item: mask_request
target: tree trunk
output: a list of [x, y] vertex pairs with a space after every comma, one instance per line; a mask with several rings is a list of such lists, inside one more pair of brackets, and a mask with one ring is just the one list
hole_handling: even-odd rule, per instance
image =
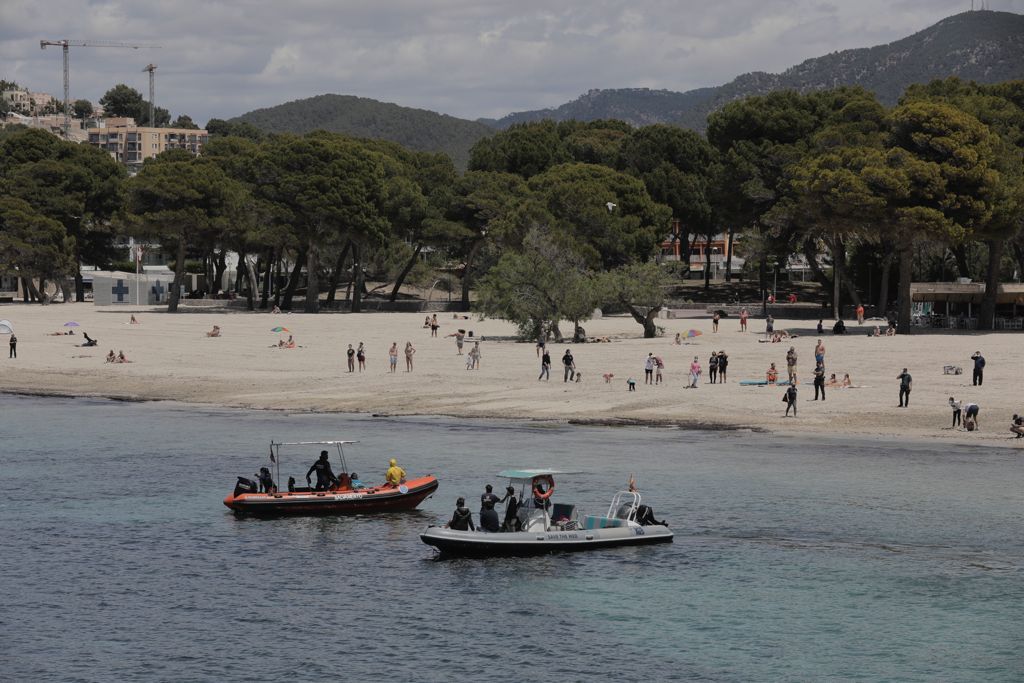
[[247, 256], [239, 253], [240, 263], [244, 262], [248, 283], [246, 299], [247, 301], [247, 309], [251, 311], [255, 310], [255, 298], [258, 291], [258, 269]]
[[483, 244], [483, 239], [482, 237], [475, 241], [470, 250], [466, 260], [462, 279], [461, 294], [461, 303], [467, 310], [470, 304], [469, 297], [472, 265], [479, 250]]
[[[26, 301], [45, 303], [44, 298], [39, 289], [37, 289], [32, 278], [24, 278], [26, 297]], [[44, 281], [40, 279], [40, 285], [44, 285]]]
[[85, 300], [84, 279], [81, 272], [81, 266], [79, 263], [79, 267], [74, 276], [75, 290], [75, 302], [84, 302]]
[[49, 302], [49, 298], [46, 293], [46, 284], [47, 282], [45, 278], [41, 277], [40, 276], [38, 288], [39, 302], [42, 305], [47, 305]]
[[967, 258], [967, 245], [963, 243], [954, 246], [951, 250], [954, 256], [957, 267], [959, 273], [959, 277], [966, 278], [971, 278], [969, 266]]
[[767, 307], [766, 270], [766, 259], [762, 256], [759, 263], [758, 275], [759, 277], [759, 288], [762, 301], [762, 316], [767, 316]]
[[223, 277], [227, 270], [226, 257], [226, 250], [222, 248], [217, 257], [215, 264], [215, 269], [213, 281], [211, 284], [211, 294], [214, 295], [218, 294], [221, 290]]
[[705, 244], [705, 256], [704, 279], [704, 288], [706, 292], [710, 289], [711, 265], [711, 241], [712, 235], [706, 235]]
[[173, 313], [177, 312], [185, 270], [186, 245], [185, 234], [179, 236], [174, 279], [168, 299], [168, 312]]
[[363, 284], [363, 269], [361, 265], [359, 245], [354, 242], [352, 244], [353, 266], [351, 305], [351, 312], [356, 313], [361, 312]]
[[280, 307], [282, 291], [280, 285], [282, 263], [284, 259], [285, 251], [283, 247], [275, 253], [275, 258], [273, 267], [272, 292], [275, 307]]
[[732, 278], [733, 243], [735, 231], [734, 225], [731, 222], [728, 231], [728, 239], [727, 252], [725, 276], [725, 282], [731, 282]]
[[319, 307], [319, 268], [317, 247], [311, 241], [307, 251], [307, 290], [304, 309], [306, 313], [318, 313]]
[[909, 241], [904, 243], [899, 252], [899, 273], [898, 314], [897, 331], [902, 334], [909, 333], [911, 325], [911, 287], [913, 268], [913, 255], [914, 243]]
[[292, 299], [300, 277], [303, 264], [305, 260], [305, 250], [300, 250], [296, 256], [296, 260], [283, 293], [283, 299], [280, 307], [285, 310], [291, 310], [292, 306]]
[[986, 288], [983, 297], [978, 317], [978, 330], [993, 330], [1000, 277], [1000, 267], [1005, 245], [1004, 241], [1000, 239], [986, 240], [989, 251], [988, 265], [986, 275]]
[[657, 328], [655, 321], [662, 306], [657, 306], [652, 308], [645, 314], [634, 306], [627, 304], [627, 308], [634, 319], [644, 327], [644, 338], [655, 338], [657, 335]]
[[803, 253], [814, 278], [826, 291], [831, 291], [834, 289], [832, 279], [829, 278], [820, 267], [817, 260], [817, 246], [813, 240], [809, 238], [803, 242]]
[[268, 308], [268, 302], [272, 287], [272, 272], [274, 267], [276, 252], [274, 249], [269, 249], [266, 256], [266, 265], [263, 289], [260, 294], [260, 309], [264, 310]]
[[890, 281], [891, 269], [894, 256], [894, 248], [887, 244], [885, 254], [882, 260], [882, 269], [880, 277], [878, 302], [875, 314], [881, 316], [885, 315], [888, 307], [889, 285]]
[[348, 240], [336, 260], [335, 265], [330, 278], [330, 291], [328, 292], [327, 303], [332, 305], [335, 300], [337, 288], [340, 280], [341, 274], [344, 270], [344, 265], [352, 243]]
[[389, 299], [392, 302], [396, 301], [400, 289], [405, 279], [414, 266], [423, 248], [423, 243], [418, 243], [415, 248], [412, 256], [397, 278]]

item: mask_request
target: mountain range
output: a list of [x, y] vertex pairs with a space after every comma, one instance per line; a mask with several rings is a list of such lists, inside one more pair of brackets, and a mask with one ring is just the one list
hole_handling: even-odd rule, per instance
[[323, 95], [250, 112], [231, 121], [248, 122], [266, 131], [301, 133], [321, 129], [362, 137], [387, 139], [417, 150], [446, 152], [461, 169], [466, 165], [472, 145], [481, 138], [514, 124], [546, 119], [565, 120], [621, 119], [637, 127], [661, 122], [703, 131], [708, 115], [733, 100], [788, 89], [804, 92], [846, 85], [859, 85], [875, 93], [884, 104], [893, 105], [908, 85], [954, 76], [987, 84], [1024, 78], [1024, 15], [991, 11], [972, 11], [952, 16], [915, 34], [886, 45], [840, 51], [805, 61], [778, 74], [755, 72], [744, 74], [724, 85], [679, 92], [641, 88], [591, 90], [579, 98], [555, 108], [512, 113], [500, 119], [469, 120], [353, 96]]

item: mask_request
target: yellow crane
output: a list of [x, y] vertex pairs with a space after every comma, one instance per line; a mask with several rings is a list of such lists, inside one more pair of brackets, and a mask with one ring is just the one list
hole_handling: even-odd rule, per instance
[[148, 45], [103, 41], [86, 41], [62, 39], [54, 41], [46, 40], [40, 40], [40, 48], [45, 50], [47, 46], [61, 46], [63, 53], [64, 120], [64, 134], [65, 138], [69, 137], [70, 126], [69, 77], [69, 47], [78, 47], [148, 49], [160, 48], [160, 45]]

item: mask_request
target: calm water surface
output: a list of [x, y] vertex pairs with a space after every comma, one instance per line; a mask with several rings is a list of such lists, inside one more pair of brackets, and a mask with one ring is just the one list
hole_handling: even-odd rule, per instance
[[[1023, 451], [905, 443], [851, 442], [655, 429], [616, 429], [427, 419], [403, 419], [212, 410], [190, 406], [0, 396], [3, 495], [0, 499], [0, 679], [14, 681], [323, 680], [470, 681], [485, 676], [512, 680], [761, 681], [1020, 681], [1024, 676], [1024, 505], [1021, 494]], [[676, 533], [675, 544], [518, 560], [438, 561], [416, 534], [449, 514], [459, 494], [473, 500], [507, 466], [549, 466], [586, 472], [560, 481], [556, 497], [599, 513], [632, 471], [658, 516], [668, 518]], [[417, 512], [374, 517], [256, 521], [235, 519], [221, 503], [239, 474], [251, 476], [264, 461], [270, 440], [361, 439], [348, 458], [364, 480], [381, 480], [388, 456], [396, 456], [410, 473], [435, 473], [441, 490]], [[316, 450], [283, 467], [300, 481]]]

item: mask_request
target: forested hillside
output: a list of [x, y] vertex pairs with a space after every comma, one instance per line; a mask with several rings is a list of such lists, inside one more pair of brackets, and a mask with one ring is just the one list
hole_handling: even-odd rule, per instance
[[395, 142], [416, 151], [443, 152], [449, 155], [459, 168], [464, 168], [469, 156], [469, 150], [476, 141], [485, 136], [493, 133], [493, 129], [483, 124], [425, 110], [410, 108], [360, 97], [331, 94], [325, 94], [268, 108], [256, 110], [230, 120], [234, 123], [249, 123], [266, 132], [286, 132], [302, 134], [317, 130], [337, 132], [360, 138], [381, 139]]
[[489, 124], [502, 129], [516, 123], [550, 119], [558, 121], [574, 119], [587, 121], [616, 118], [637, 126], [659, 123], [670, 123], [704, 131], [709, 114], [729, 102], [751, 96], [789, 89], [806, 92], [847, 85], [859, 85], [876, 94], [881, 102], [892, 106], [909, 85], [954, 76], [984, 84], [1024, 78], [1024, 15], [1005, 12], [975, 11], [955, 15], [911, 36], [886, 45], [843, 51], [808, 60], [779, 74], [760, 72], [747, 73], [722, 86], [694, 90], [683, 93], [642, 89], [593, 90], [573, 101], [557, 108], [513, 113]]

